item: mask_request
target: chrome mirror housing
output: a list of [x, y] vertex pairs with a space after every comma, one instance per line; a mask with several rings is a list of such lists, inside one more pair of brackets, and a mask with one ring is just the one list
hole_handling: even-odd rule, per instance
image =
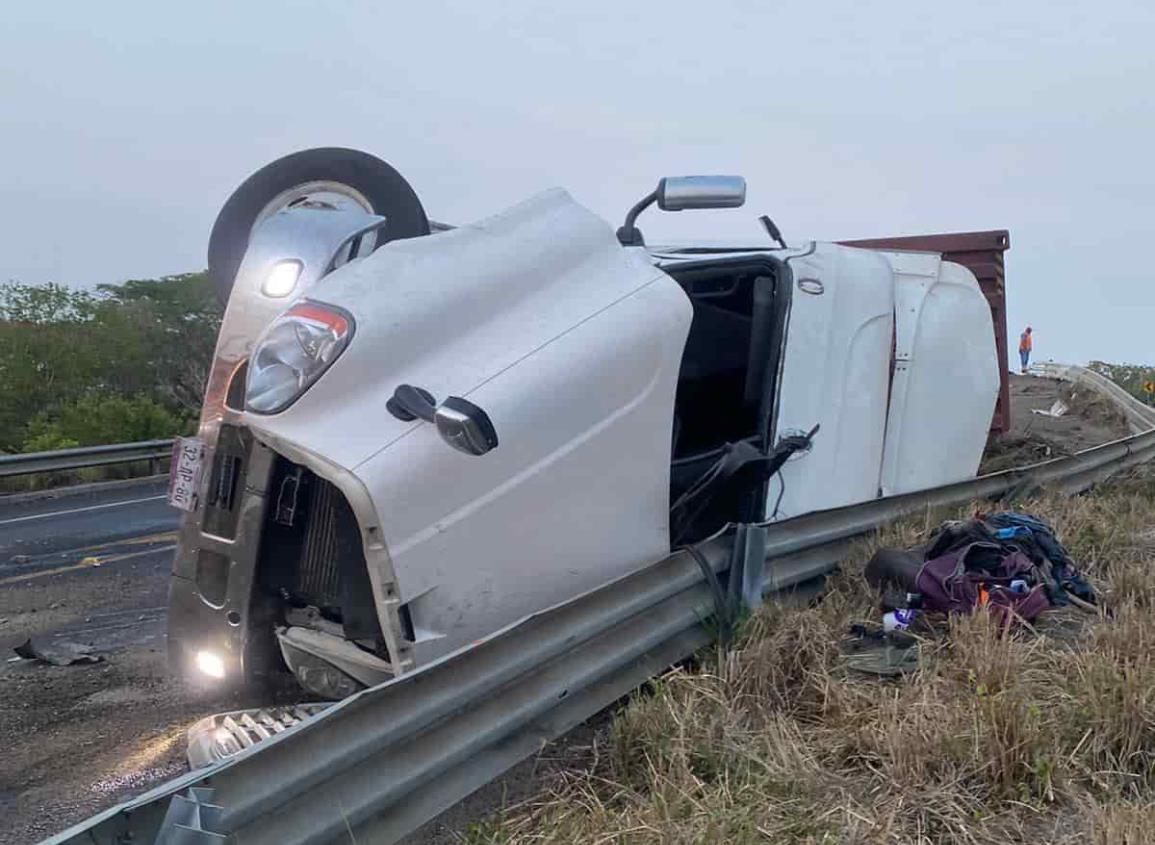
[[656, 203], [660, 209], [667, 211], [678, 211], [692, 209], [734, 208], [744, 206], [746, 194], [746, 181], [742, 176], [702, 175], [695, 176], [664, 177], [659, 182], [657, 188], [634, 205], [627, 214], [624, 224], [617, 230], [617, 237], [622, 246], [644, 246], [644, 239], [635, 221], [642, 211]]
[[665, 211], [678, 211], [691, 209], [735, 208], [744, 205], [746, 196], [746, 181], [740, 176], [705, 175], [694, 176], [666, 177], [660, 180], [656, 192], [656, 201], [659, 208]]

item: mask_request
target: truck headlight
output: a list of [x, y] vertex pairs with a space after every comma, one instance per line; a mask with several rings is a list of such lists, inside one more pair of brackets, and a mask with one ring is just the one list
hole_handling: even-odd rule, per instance
[[271, 298], [280, 298], [287, 297], [297, 285], [302, 269], [302, 263], [297, 260], [285, 260], [277, 263], [272, 267], [262, 283], [262, 292]]
[[304, 300], [293, 306], [271, 324], [255, 345], [248, 368], [245, 403], [246, 410], [266, 414], [278, 413], [293, 403], [322, 375], [348, 345], [354, 326], [352, 316], [335, 306]]
[[196, 653], [194, 662], [197, 669], [206, 676], [218, 680], [223, 679], [226, 674], [226, 668], [224, 659], [217, 653], [205, 650], [201, 650]]

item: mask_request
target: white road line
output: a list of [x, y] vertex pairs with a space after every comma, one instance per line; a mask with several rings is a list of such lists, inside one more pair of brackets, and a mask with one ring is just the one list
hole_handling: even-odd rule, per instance
[[0, 520], [0, 525], [5, 525], [78, 513], [104, 509], [150, 501], [165, 499], [167, 494], [109, 503], [53, 512]]

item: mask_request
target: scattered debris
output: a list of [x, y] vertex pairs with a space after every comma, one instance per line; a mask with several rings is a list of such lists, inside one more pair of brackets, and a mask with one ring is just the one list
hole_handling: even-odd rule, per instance
[[1070, 409], [1069, 405], [1061, 399], [1056, 399], [1049, 409], [1031, 409], [1031, 413], [1055, 418], [1064, 416]]
[[919, 612], [917, 608], [912, 607], [908, 608], [900, 608], [889, 611], [883, 616], [883, 628], [884, 632], [892, 632], [898, 630], [904, 630], [908, 628]]
[[150, 786], [162, 781], [174, 778], [184, 773], [185, 769], [184, 765], [174, 760], [162, 766], [135, 770], [100, 780], [92, 784], [90, 788], [92, 793], [101, 795], [116, 796], [127, 791], [139, 792]]
[[1029, 514], [1006, 512], [943, 523], [924, 546], [912, 550], [880, 549], [866, 566], [865, 577], [876, 588], [903, 591], [887, 593], [884, 599], [884, 626], [888, 631], [904, 629], [923, 612], [966, 613], [985, 608], [1008, 626], [1017, 622], [1030, 622], [1049, 607], [1071, 605], [1094, 610], [1094, 594], [1050, 526]]
[[[1010, 377], [1012, 418], [1010, 431], [990, 438], [980, 470], [983, 474], [1019, 467], [1070, 454], [1127, 436], [1131, 432], [1126, 421], [1113, 405], [1087, 391], [1074, 391], [1065, 383], [1049, 378], [1016, 376]], [[1057, 399], [1069, 409], [1062, 416], [1054, 416], [1049, 412], [1055, 408]]]
[[94, 653], [92, 646], [64, 640], [59, 640], [48, 643], [30, 638], [22, 644], [14, 648], [15, 653], [21, 658], [29, 660], [38, 660], [52, 665], [63, 666], [98, 663], [104, 660], [104, 656]]
[[902, 675], [918, 669], [920, 665], [919, 640], [914, 636], [899, 630], [887, 630], [861, 624], [853, 624], [850, 629], [850, 636], [841, 643], [844, 663], [847, 668], [855, 672], [886, 677]]

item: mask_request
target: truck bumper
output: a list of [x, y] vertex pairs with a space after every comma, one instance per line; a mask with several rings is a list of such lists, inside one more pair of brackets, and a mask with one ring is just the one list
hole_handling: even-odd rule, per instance
[[171, 668], [197, 685], [241, 686], [279, 667], [272, 617], [254, 594], [258, 556], [274, 453], [238, 429], [236, 435], [218, 440], [205, 500], [183, 521], [169, 589], [168, 649]]

